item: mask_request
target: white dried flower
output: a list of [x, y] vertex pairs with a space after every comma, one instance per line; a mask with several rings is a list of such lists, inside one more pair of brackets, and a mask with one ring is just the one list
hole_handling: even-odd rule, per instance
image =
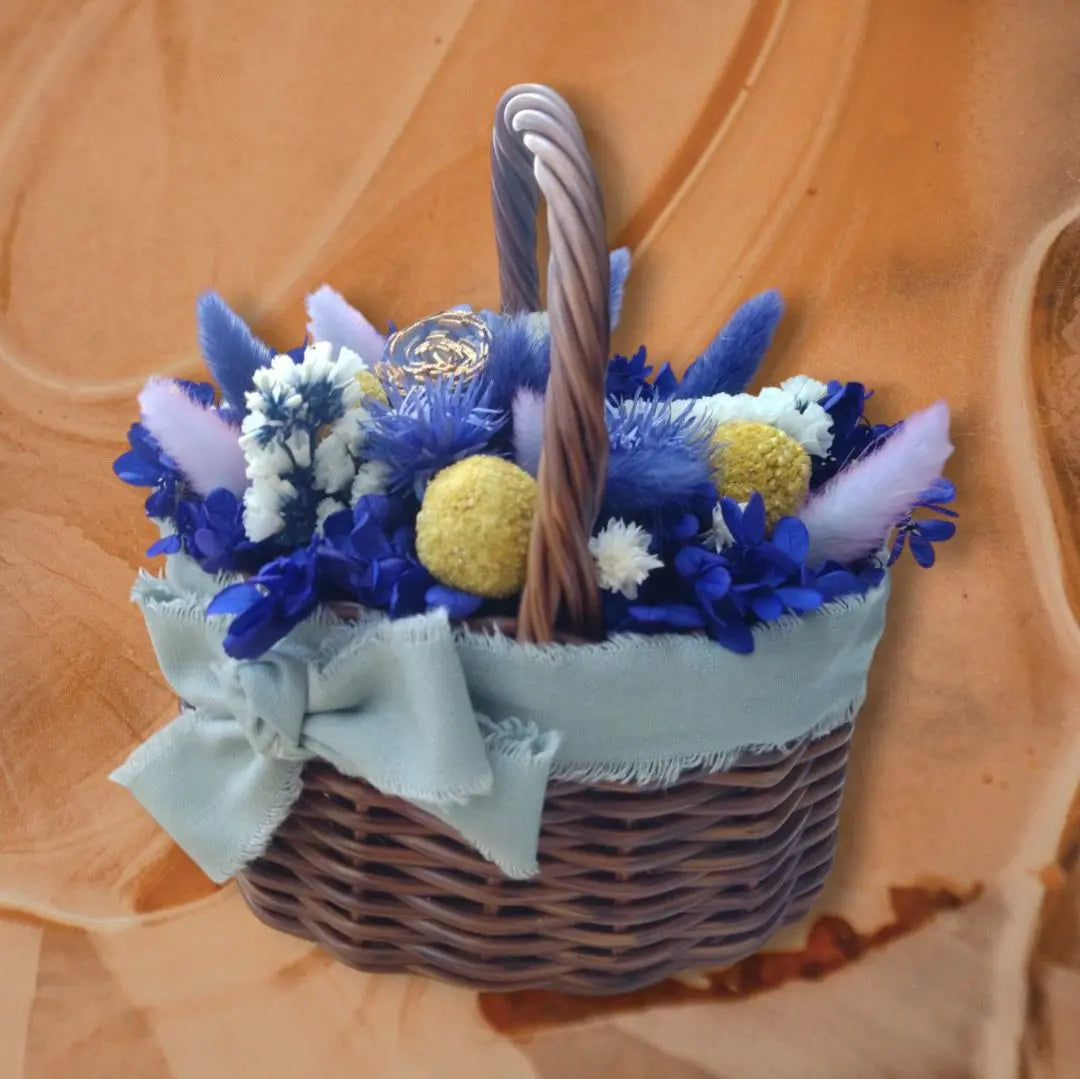
[[649, 551], [651, 536], [640, 526], [612, 518], [588, 544], [594, 560], [597, 579], [600, 587], [613, 592], [620, 592], [628, 598], [633, 599], [637, 597], [639, 587], [653, 570], [662, 566], [663, 562]]
[[297, 429], [287, 438], [283, 440], [282, 444], [290, 456], [291, 463], [298, 468], [306, 468], [311, 466], [311, 438], [309, 433], [302, 429]]
[[[723, 517], [721, 505], [719, 503], [713, 507], [712, 516], [712, 527], [706, 538], [718, 553], [735, 543], [735, 538]], [[745, 509], [746, 503], [739, 503], [740, 508]]]
[[719, 394], [686, 402], [676, 402], [674, 408], [688, 408], [693, 416], [714, 427], [733, 421], [759, 422], [773, 426], [792, 437], [812, 456], [824, 457], [832, 446], [831, 418], [821, 405], [815, 402], [799, 405], [794, 394], [779, 387], [766, 387], [757, 394]]
[[378, 461], [369, 461], [362, 464], [357, 468], [350, 492], [350, 504], [354, 505], [362, 498], [369, 495], [382, 495], [386, 493], [390, 470], [385, 463]]
[[828, 394], [828, 388], [826, 384], [805, 375], [795, 375], [786, 379], [780, 384], [780, 388], [789, 394], [800, 407], [809, 404], [818, 403]]
[[350, 453], [347, 439], [342, 431], [332, 430], [316, 446], [314, 461], [314, 478], [316, 487], [323, 491], [334, 493], [350, 484], [354, 476], [356, 467], [354, 459]]
[[248, 436], [241, 436], [240, 443], [245, 453], [247, 477], [254, 481], [269, 478], [276, 478], [292, 468], [292, 460], [281, 442], [270, 442], [264, 446], [253, 440], [248, 441]]
[[[245, 454], [247, 474], [252, 483], [245, 501], [245, 528], [250, 538], [256, 541], [286, 529], [290, 543], [302, 543], [314, 520], [309, 507], [322, 495], [333, 495], [351, 490], [364, 437], [363, 424], [370, 418], [358, 378], [368, 367], [351, 349], [336, 349], [329, 341], [308, 345], [299, 363], [283, 353], [253, 374], [253, 390], [246, 395], [248, 414], [242, 422], [239, 442]], [[325, 497], [316, 503], [315, 517], [331, 510]]]
[[296, 491], [292, 484], [275, 476], [270, 476], [254, 481], [246, 490], [244, 496], [244, 522], [245, 532], [252, 541], [259, 542], [281, 531], [284, 526], [284, 519], [280, 507], [284, 501], [295, 497]]

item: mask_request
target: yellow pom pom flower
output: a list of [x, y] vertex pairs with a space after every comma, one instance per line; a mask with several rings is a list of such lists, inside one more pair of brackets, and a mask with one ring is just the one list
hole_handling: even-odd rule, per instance
[[740, 502], [746, 502], [755, 490], [763, 496], [769, 523], [796, 512], [808, 494], [811, 466], [809, 455], [794, 438], [769, 424], [744, 421], [731, 421], [718, 426], [713, 435], [712, 461], [719, 493]]
[[537, 482], [524, 470], [504, 459], [478, 454], [457, 462], [438, 473], [428, 484], [416, 523], [416, 547], [419, 560], [441, 584], [487, 598], [503, 598], [515, 595], [524, 587], [528, 544], [537, 501]]
[[365, 396], [375, 399], [384, 405], [388, 405], [388, 396], [382, 384], [374, 372], [366, 368], [357, 373], [356, 380]]

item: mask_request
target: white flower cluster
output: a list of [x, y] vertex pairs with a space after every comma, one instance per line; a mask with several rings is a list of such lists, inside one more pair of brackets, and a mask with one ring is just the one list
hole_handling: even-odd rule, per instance
[[620, 518], [608, 521], [602, 530], [588, 542], [594, 560], [598, 584], [603, 589], [621, 593], [632, 600], [637, 597], [639, 587], [653, 570], [661, 567], [663, 562], [649, 551], [651, 539], [650, 534], [636, 524], [623, 522]]
[[831, 418], [819, 402], [828, 391], [825, 385], [805, 376], [795, 376], [786, 380], [778, 387], [766, 387], [757, 394], [720, 394], [685, 402], [675, 402], [675, 408], [681, 406], [695, 417], [714, 427], [730, 421], [758, 422], [773, 426], [791, 436], [812, 456], [825, 457], [833, 442]]
[[[359, 455], [364, 439], [364, 424], [369, 415], [358, 377], [368, 367], [356, 353], [344, 348], [336, 350], [328, 341], [309, 345], [300, 364], [287, 355], [276, 356], [270, 365], [255, 372], [253, 379], [254, 389], [245, 396], [248, 412], [243, 421], [240, 444], [244, 452], [249, 485], [244, 495], [244, 525], [248, 538], [258, 542], [284, 530], [288, 506], [299, 494], [297, 484], [306, 484], [325, 496], [318, 504], [317, 523], [344, 506], [357, 477]], [[377, 483], [368, 474], [365, 493], [372, 493]]]

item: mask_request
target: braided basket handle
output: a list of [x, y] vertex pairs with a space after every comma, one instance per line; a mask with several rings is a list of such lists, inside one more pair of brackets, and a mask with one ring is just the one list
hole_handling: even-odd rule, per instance
[[584, 138], [572, 110], [560, 96], [546, 86], [526, 84], [508, 89], [497, 106], [492, 142], [492, 198], [503, 310], [509, 314], [541, 309], [536, 246], [536, 216], [541, 193], [546, 200], [550, 250], [547, 291], [551, 346], [551, 366], [546, 396], [537, 510], [530, 539], [527, 576], [519, 608], [517, 636], [520, 641], [552, 641], [560, 614], [571, 634], [596, 639], [603, 634], [601, 605], [589, 543], [602, 498], [609, 452], [604, 389], [609, 350], [609, 268], [602, 198]]

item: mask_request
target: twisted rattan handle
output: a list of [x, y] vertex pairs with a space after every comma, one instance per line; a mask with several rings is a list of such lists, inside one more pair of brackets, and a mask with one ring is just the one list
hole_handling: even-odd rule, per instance
[[546, 200], [550, 249], [547, 292], [551, 345], [551, 367], [547, 389], [537, 511], [530, 540], [527, 577], [518, 614], [518, 640], [551, 641], [560, 613], [570, 633], [593, 638], [603, 635], [600, 599], [588, 543], [599, 510], [607, 468], [609, 445], [604, 413], [604, 388], [610, 333], [608, 304], [609, 272], [602, 198], [580, 127], [568, 104], [550, 88], [525, 84], [508, 90], [498, 104], [492, 142], [492, 195], [503, 310], [510, 313], [540, 309], [535, 220], [541, 192]]

